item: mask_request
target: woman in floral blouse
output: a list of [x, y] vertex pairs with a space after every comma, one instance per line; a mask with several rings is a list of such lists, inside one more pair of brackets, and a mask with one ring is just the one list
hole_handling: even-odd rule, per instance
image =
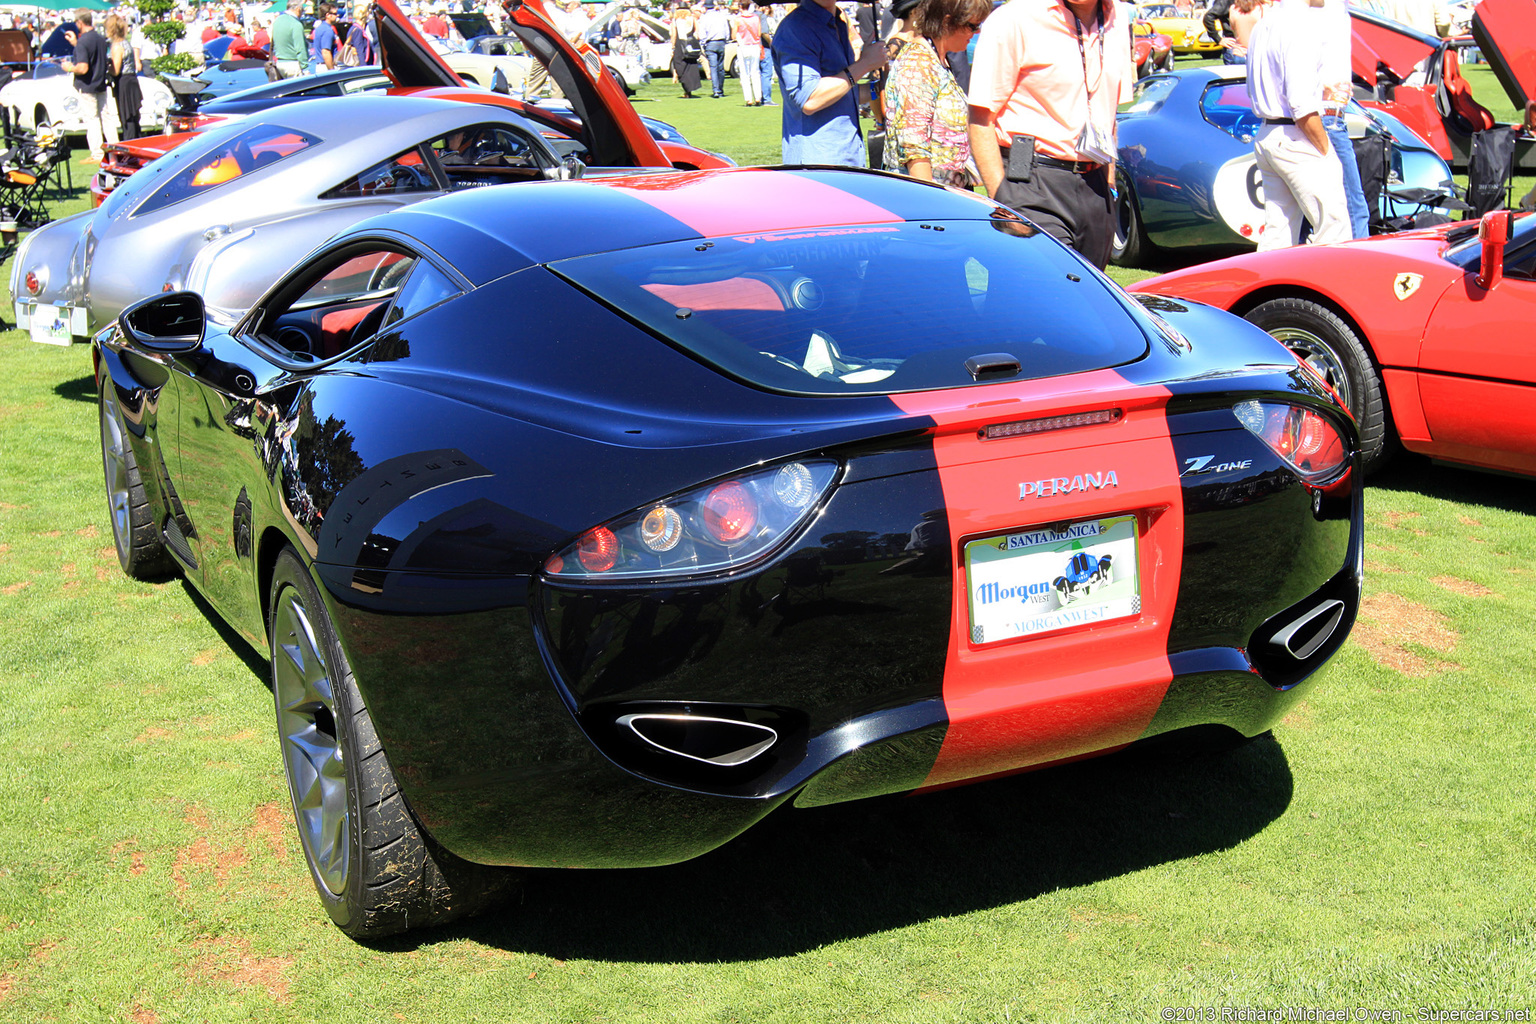
[[946, 53], [963, 51], [992, 8], [991, 0], [921, 0], [907, 20], [916, 38], [905, 44], [891, 63], [887, 75], [885, 101], [887, 121], [884, 167], [920, 178], [968, 188], [980, 180], [969, 155], [967, 98], [942, 57]]

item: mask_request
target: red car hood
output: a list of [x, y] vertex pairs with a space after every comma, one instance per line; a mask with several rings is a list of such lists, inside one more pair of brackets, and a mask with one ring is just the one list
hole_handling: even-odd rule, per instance
[[1376, 84], [1378, 66], [1384, 67], [1400, 80], [1405, 79], [1418, 63], [1438, 52], [1441, 42], [1438, 38], [1418, 32], [1406, 25], [1357, 7], [1350, 7], [1353, 31], [1352, 44], [1352, 71], [1368, 85]]
[[[1408, 308], [1436, 298], [1454, 281], [1464, 278], [1466, 271], [1441, 257], [1450, 244], [1446, 232], [1470, 226], [1453, 224], [1398, 234], [1378, 236], [1325, 246], [1301, 246], [1261, 253], [1249, 253], [1184, 269], [1135, 283], [1127, 291], [1182, 297], [1229, 309], [1255, 291], [1296, 286], [1328, 296], [1347, 309], [1365, 307], [1401, 311], [1423, 323], [1423, 315]], [[1404, 275], [1418, 275], [1412, 303], [1397, 296], [1397, 281]]]

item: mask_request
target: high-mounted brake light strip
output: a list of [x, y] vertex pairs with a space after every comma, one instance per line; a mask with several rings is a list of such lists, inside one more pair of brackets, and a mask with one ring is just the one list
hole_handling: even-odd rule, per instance
[[1112, 423], [1123, 417], [1123, 412], [1118, 407], [1090, 412], [988, 425], [978, 431], [978, 438], [988, 440], [1034, 434], [1076, 427]]

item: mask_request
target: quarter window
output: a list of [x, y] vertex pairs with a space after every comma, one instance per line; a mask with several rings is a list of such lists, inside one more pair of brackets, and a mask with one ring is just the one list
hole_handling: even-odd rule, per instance
[[260, 125], [236, 136], [193, 161], [149, 196], [135, 212], [136, 216], [152, 212], [204, 193], [292, 156], [317, 143], [318, 139], [304, 133], [274, 125]]

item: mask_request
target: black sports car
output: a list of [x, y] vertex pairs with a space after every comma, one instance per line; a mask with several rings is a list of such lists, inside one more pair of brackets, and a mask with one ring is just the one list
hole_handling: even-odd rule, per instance
[[[785, 801], [815, 805], [962, 782], [1119, 747], [1143, 737], [1212, 722], [1254, 736], [1277, 721], [1346, 637], [1360, 596], [1361, 502], [1355, 427], [1318, 378], [1262, 331], [1212, 308], [1128, 295], [1029, 223], [981, 198], [876, 171], [741, 168], [473, 189], [361, 222], [309, 255], [233, 325], [205, 319], [196, 295], [172, 292], [129, 308], [93, 345], [111, 522], [124, 569], [139, 577], [179, 570], [272, 665], [279, 737], [305, 853], [321, 898], [338, 925], [360, 937], [436, 922], [474, 907], [510, 866], [637, 866], [676, 862], [719, 846]], [[1098, 576], [1067, 599], [1054, 584], [1065, 566]]]

